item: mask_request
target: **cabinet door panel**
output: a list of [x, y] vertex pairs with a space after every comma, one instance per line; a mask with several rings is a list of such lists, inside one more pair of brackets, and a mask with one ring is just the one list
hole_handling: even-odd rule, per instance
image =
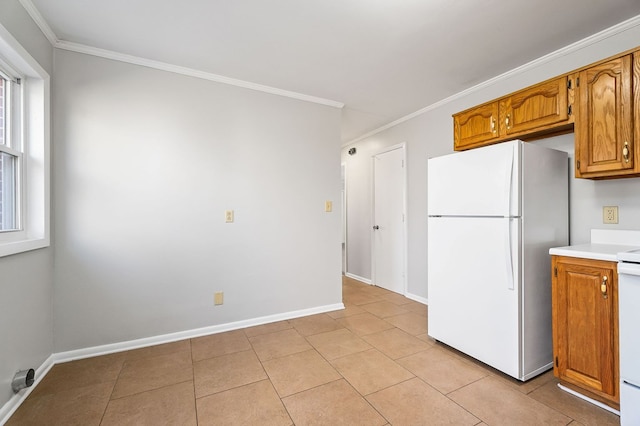
[[631, 55], [627, 55], [580, 72], [579, 103], [579, 118], [576, 124], [576, 176], [581, 177], [597, 177], [634, 171], [633, 144], [633, 124]]
[[554, 350], [556, 358], [555, 372], [560, 379], [593, 393], [598, 396], [615, 404], [619, 403], [617, 328], [617, 279], [614, 263], [563, 258], [554, 258], [554, 266], [558, 272], [553, 282]]
[[603, 337], [599, 321], [601, 307], [598, 298], [598, 294], [601, 281], [601, 272], [597, 270], [589, 271], [575, 271], [569, 270], [565, 271], [561, 269], [559, 273], [565, 272], [566, 309], [564, 321], [566, 329], [566, 367], [565, 374], [575, 380], [584, 383], [597, 390], [602, 390], [602, 384], [600, 378], [601, 355], [599, 349]]
[[501, 118], [500, 120], [501, 132], [508, 135], [513, 135], [538, 129], [568, 120], [567, 78], [563, 77], [552, 81], [540, 84], [518, 92], [502, 100], [500, 107]]
[[454, 150], [463, 150], [488, 144], [499, 138], [498, 129], [498, 118], [499, 120], [498, 107], [498, 101], [483, 105], [454, 115]]
[[634, 53], [633, 58], [633, 93], [634, 127], [633, 141], [629, 150], [629, 162], [634, 165], [634, 168], [637, 173], [640, 173], [640, 51]]

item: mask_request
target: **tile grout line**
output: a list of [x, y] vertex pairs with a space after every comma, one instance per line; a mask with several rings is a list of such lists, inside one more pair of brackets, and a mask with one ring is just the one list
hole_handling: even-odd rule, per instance
[[195, 367], [193, 357], [193, 338], [190, 338], [189, 341], [190, 355], [192, 371], [192, 376], [193, 394], [194, 398], [193, 399], [193, 405], [195, 413], [196, 425], [198, 425], [199, 421], [197, 405], [196, 391], [195, 386], [196, 388]]
[[[401, 383], [405, 383], [416, 378], [429, 387], [434, 390], [447, 399], [459, 407], [473, 417], [479, 421], [475, 424], [477, 425], [485, 422], [484, 420], [472, 413], [464, 407], [459, 404], [448, 396], [423, 379], [422, 377], [418, 376], [410, 370], [408, 370], [414, 377], [395, 384], [371, 393], [370, 395], [383, 391], [384, 389], [388, 389]], [[404, 332], [408, 335], [416, 338], [418, 337], [406, 331], [401, 329], [393, 324], [395, 329], [396, 328]], [[406, 358], [415, 354], [416, 353], [408, 355], [398, 358], [399, 359]], [[418, 353], [434, 349], [431, 347], [422, 351], [415, 352]], [[404, 367], [395, 360], [392, 359], [392, 361], [404, 368]], [[457, 388], [462, 389], [470, 384]], [[477, 380], [481, 380], [488, 376], [485, 376]], [[474, 364], [470, 361], [469, 362], [470, 364]], [[383, 416], [383, 418], [387, 418]], [[451, 357], [454, 358], [456, 357]]]
[[487, 420], [483, 419], [460, 404], [449, 396], [450, 394], [470, 386], [475, 383], [488, 377], [487, 375], [483, 377], [462, 386], [446, 394], [436, 389], [439, 392], [446, 398], [453, 403], [458, 406], [466, 412], [473, 416], [475, 418], [479, 420], [479, 423], [476, 423], [476, 425], [483, 423], [488, 425]]
[[[308, 340], [308, 337], [314, 336], [312, 335], [308, 336], [304, 336], [305, 339], [325, 362], [332, 367], [332, 369], [342, 378], [320, 385], [313, 387], [316, 388], [323, 386], [329, 383], [333, 383], [338, 381], [343, 380], [363, 399], [365, 403], [369, 406], [385, 420], [389, 425], [391, 421], [385, 417], [380, 411], [376, 409], [366, 397], [359, 391], [355, 387], [324, 355]], [[350, 330], [345, 327], [342, 328], [347, 330], [363, 341], [362, 337], [358, 336]], [[339, 359], [351, 355], [347, 354], [335, 359]], [[301, 391], [296, 394], [298, 394], [305, 391]], [[313, 335], [321, 334], [322, 333], [317, 333]], [[338, 320], [332, 319], [336, 322]]]
[[105, 416], [110, 404], [111, 404], [113, 393], [117, 384], [121, 374], [124, 368], [124, 365], [126, 361], [126, 356], [122, 359], [122, 363], [118, 372], [118, 374], [113, 384], [113, 388], [112, 388], [108, 398], [99, 423], [101, 425], [104, 421]]
[[[263, 362], [258, 355], [251, 341], [249, 335], [248, 337], [246, 333], [244, 328], [243, 332], [253, 352], [270, 384], [274, 391], [278, 397], [281, 404], [288, 416], [291, 422], [291, 425], [296, 426], [292, 416], [274, 385], [271, 378], [265, 368]], [[294, 326], [287, 320], [286, 320], [288, 325]], [[264, 333], [267, 334], [274, 334], [272, 333]]]
[[189, 380], [184, 380], [177, 382], [164, 385], [155, 388], [144, 390], [137, 392], [129, 394], [116, 398], [110, 399], [109, 402], [123, 400], [123, 399], [135, 396], [141, 395], [145, 393], [157, 391], [163, 389], [181, 384], [189, 382], [192, 382], [192, 379], [187, 379]]

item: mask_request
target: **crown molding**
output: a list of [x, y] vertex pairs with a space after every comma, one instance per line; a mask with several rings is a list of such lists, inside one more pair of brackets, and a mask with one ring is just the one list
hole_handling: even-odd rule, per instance
[[377, 134], [388, 129], [461, 98], [514, 76], [518, 75], [571, 53], [575, 52], [623, 32], [640, 25], [640, 15], [638, 15], [590, 36], [529, 62], [499, 75], [418, 110], [362, 135], [343, 144], [342, 148], [347, 147]]
[[55, 45], [56, 48], [118, 61], [147, 67], [206, 80], [258, 91], [337, 108], [343, 108], [344, 104], [336, 101], [299, 93], [228, 77], [194, 69], [158, 61], [98, 48], [82, 44], [62, 40], [58, 40]]
[[118, 61], [147, 67], [201, 79], [248, 89], [309, 102], [341, 109], [344, 107], [344, 103], [291, 91], [232, 78], [194, 69], [108, 50], [59, 39], [46, 21], [30, 0], [18, 0], [37, 25], [54, 48], [76, 52]]
[[20, 3], [33, 20], [43, 33], [52, 45], [55, 46], [58, 41], [57, 37], [51, 28], [32, 2], [29, 0], [19, 0]]
[[[344, 103], [231, 78], [215, 74], [116, 52], [71, 42], [59, 40], [51, 28], [30, 0], [18, 0], [23, 7], [55, 48], [77, 52], [180, 74], [216, 82], [287, 97], [342, 109]], [[514, 76], [520, 74], [556, 59], [589, 46], [634, 27], [640, 25], [640, 14], [602, 31], [492, 78], [425, 107], [366, 133], [341, 145], [343, 148], [361, 141], [423, 114]]]

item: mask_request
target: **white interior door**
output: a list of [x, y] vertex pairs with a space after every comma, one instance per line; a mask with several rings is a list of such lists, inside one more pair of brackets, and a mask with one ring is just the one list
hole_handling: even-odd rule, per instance
[[387, 289], [401, 294], [405, 294], [405, 226], [404, 222], [405, 188], [404, 145], [373, 156], [374, 188], [373, 227], [372, 232], [373, 248], [372, 275], [374, 284]]

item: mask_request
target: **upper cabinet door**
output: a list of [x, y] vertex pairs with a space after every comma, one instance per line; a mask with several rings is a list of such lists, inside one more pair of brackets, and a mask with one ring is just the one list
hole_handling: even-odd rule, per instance
[[454, 150], [463, 150], [488, 144], [499, 139], [498, 124], [499, 114], [498, 107], [500, 103], [497, 101], [479, 106], [454, 115]]
[[554, 80], [542, 83], [518, 92], [504, 98], [500, 102], [500, 133], [507, 135], [517, 135], [540, 128], [566, 122], [569, 118], [568, 103], [568, 77], [562, 77]]
[[573, 123], [573, 116], [569, 112], [572, 98], [568, 95], [574, 91], [568, 87], [568, 82], [573, 80], [569, 77], [565, 76], [544, 82], [499, 99], [467, 110], [454, 115], [454, 150], [459, 151], [492, 144], [506, 140], [534, 138], [547, 134], [555, 134], [571, 130]]
[[576, 177], [596, 178], [637, 173], [635, 165], [633, 131], [632, 76], [632, 55], [627, 55], [592, 67], [580, 72], [578, 94], [579, 109], [575, 127], [576, 161]]

